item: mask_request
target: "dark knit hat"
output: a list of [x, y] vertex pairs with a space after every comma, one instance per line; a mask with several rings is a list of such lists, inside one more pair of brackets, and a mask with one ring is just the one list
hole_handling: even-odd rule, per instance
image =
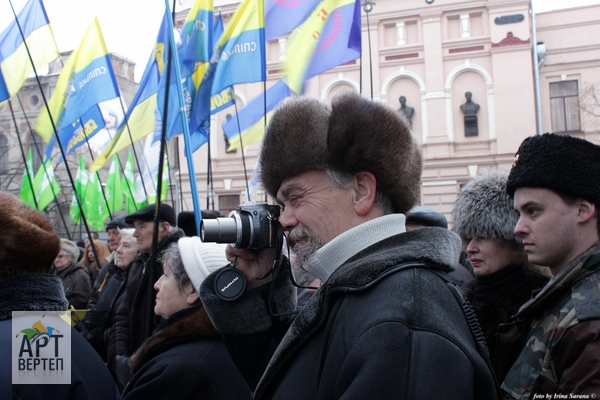
[[[46, 273], [49, 269], [60, 250], [60, 242], [59, 237], [54, 230], [52, 225], [44, 214], [28, 206], [8, 192], [0, 192], [0, 219], [2, 223], [4, 232], [0, 241], [0, 279], [10, 276], [25, 273]], [[31, 251], [32, 247], [36, 251]]]
[[406, 224], [411, 224], [432, 227], [438, 227], [447, 228], [448, 226], [446, 217], [441, 213], [429, 207], [419, 206], [415, 206], [405, 213], [406, 220]]
[[469, 240], [476, 236], [488, 238], [498, 241], [519, 241], [513, 232], [519, 218], [518, 214], [514, 209], [512, 199], [505, 190], [508, 172], [503, 170], [490, 170], [470, 180], [461, 190], [452, 213], [453, 229], [463, 240]]
[[134, 227], [130, 224], [126, 223], [125, 220], [126, 216], [125, 215], [121, 215], [114, 218], [108, 223], [106, 227], [106, 232], [110, 229], [119, 229], [132, 228]]
[[[156, 204], [151, 204], [153, 205], [148, 205], [125, 217], [125, 223], [132, 225], [135, 220], [142, 221], [154, 221], [154, 219], [156, 208]], [[176, 226], [176, 215], [173, 209], [170, 205], [164, 203], [160, 203], [159, 221], [163, 221], [167, 222], [172, 226]]]
[[508, 180], [506, 190], [512, 197], [517, 188], [522, 187], [544, 188], [575, 197], [580, 197], [600, 206], [600, 147], [586, 140], [566, 135], [545, 134], [528, 138], [523, 141], [518, 150]]
[[383, 103], [367, 99], [353, 92], [345, 92], [334, 97], [330, 105], [315, 98], [304, 96], [291, 99], [276, 110], [270, 122], [263, 140], [260, 156], [262, 182], [269, 195], [275, 197], [282, 180], [310, 170], [323, 170], [327, 168], [352, 174], [367, 170], [375, 175], [378, 189], [389, 197], [396, 212], [406, 212], [419, 200], [422, 159], [418, 146], [405, 120], [395, 110]]

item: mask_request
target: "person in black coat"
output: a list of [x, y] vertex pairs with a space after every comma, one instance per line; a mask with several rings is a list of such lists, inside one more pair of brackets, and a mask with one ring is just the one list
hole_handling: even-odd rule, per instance
[[512, 362], [506, 360], [507, 354], [496, 354], [498, 326], [511, 321], [511, 317], [517, 314], [521, 306], [532, 298], [550, 279], [542, 273], [542, 269], [529, 263], [522, 243], [514, 233], [519, 214], [514, 210], [512, 200], [506, 192], [508, 172], [501, 170], [490, 170], [470, 180], [463, 188], [460, 193], [453, 211], [453, 229], [461, 237], [474, 269], [475, 278], [475, 288], [472, 303], [485, 335], [495, 369], [497, 379], [502, 382], [506, 370], [498, 365]]
[[176, 217], [173, 208], [167, 204], [161, 202], [158, 217], [158, 226], [156, 252], [153, 253], [153, 239], [155, 220], [156, 204], [148, 205], [125, 217], [125, 222], [134, 226], [134, 233], [140, 252], [129, 269], [124, 295], [120, 298], [116, 307], [115, 325], [114, 334], [111, 333], [111, 343], [108, 352], [108, 362], [118, 378], [119, 383], [123, 388], [132, 375], [130, 357], [151, 334], [160, 323], [160, 317], [154, 314], [156, 292], [153, 288], [154, 283], [162, 273], [161, 255], [173, 243], [184, 237], [184, 232], [176, 227]]
[[88, 332], [86, 336], [88, 340], [97, 351], [105, 362], [107, 359], [107, 353], [110, 342], [110, 335], [115, 322], [116, 305], [124, 292], [128, 271], [139, 250], [138, 249], [137, 242], [133, 235], [134, 229], [119, 229], [120, 242], [117, 248], [114, 262], [106, 263], [107, 269], [101, 276], [103, 277], [102, 281], [98, 282], [98, 286], [92, 296], [92, 298], [88, 304], [88, 309], [84, 318], [83, 322]]
[[[40, 313], [52, 311], [67, 311], [68, 303], [64, 293], [61, 281], [58, 277], [47, 273], [47, 267], [61, 250], [59, 237], [44, 214], [31, 208], [12, 195], [6, 192], [0, 192], [0, 218], [3, 222], [4, 233], [0, 245], [0, 355], [0, 399], [48, 400], [63, 399], [89, 399], [108, 400], [120, 398], [116, 384], [99, 356], [80, 333], [66, 325], [71, 337], [71, 384], [12, 384], [11, 346], [14, 335], [12, 325], [12, 311], [35, 311]], [[25, 244], [35, 244], [35, 251], [31, 251]]]
[[202, 243], [198, 237], [186, 237], [171, 245], [165, 252], [163, 258], [163, 273], [154, 286], [157, 291], [155, 313], [165, 320], [131, 357], [134, 375], [123, 393], [124, 399], [132, 400], [137, 399], [144, 400], [150, 398], [243, 400], [251, 398], [251, 391], [232, 361], [220, 335], [213, 326], [199, 299], [198, 288], [207, 275], [227, 262], [225, 256], [225, 245]]
[[[290, 262], [275, 248], [243, 249], [247, 237], [240, 239], [241, 246], [227, 245], [227, 259], [241, 275], [221, 283], [221, 270], [210, 275], [202, 284], [200, 294], [211, 320], [224, 336], [233, 359], [254, 392], [254, 399], [495, 399], [500, 397], [479, 326], [469, 305], [447, 273], [455, 268], [460, 252], [460, 237], [447, 229], [435, 227], [406, 231], [404, 213], [414, 206], [420, 196], [422, 167], [421, 153], [405, 119], [387, 105], [367, 99], [355, 93], [346, 92], [336, 95], [329, 103], [307, 96], [291, 99], [275, 111], [263, 140], [260, 157], [261, 179], [266, 191], [281, 206], [278, 221], [297, 257], [294, 266], [323, 282], [301, 310], [297, 310], [296, 289], [290, 281]], [[278, 210], [270, 205], [273, 211], [265, 223], [273, 224]], [[248, 285], [229, 285], [244, 279]], [[235, 293], [241, 295], [237, 300], [228, 301]]]

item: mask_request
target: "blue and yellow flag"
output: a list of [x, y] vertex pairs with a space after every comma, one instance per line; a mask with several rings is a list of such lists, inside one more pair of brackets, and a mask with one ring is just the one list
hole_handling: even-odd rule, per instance
[[[0, 35], [0, 102], [8, 99], [18, 92], [27, 78], [33, 71], [32, 64], [27, 53], [27, 47], [36, 70], [56, 59], [59, 55], [45, 9], [41, 0], [29, 0], [17, 16], [17, 20], [12, 22]], [[22, 29], [22, 35], [18, 27]]]
[[[229, 142], [228, 150], [231, 150], [254, 143], [259, 142], [263, 138], [265, 130], [265, 122], [263, 117], [266, 113], [267, 124], [275, 109], [290, 95], [290, 90], [283, 80], [280, 80], [263, 94], [254, 99], [235, 116], [221, 126]], [[266, 110], [265, 107], [265, 95], [266, 97]]]
[[266, 77], [264, 18], [264, 2], [260, 0], [244, 0], [233, 15], [215, 48], [212, 58], [213, 62], [217, 62], [212, 85], [212, 94], [216, 94], [232, 84], [265, 81]]
[[285, 67], [286, 75], [285, 79], [290, 89], [296, 93], [301, 93], [313, 55], [321, 37], [326, 24], [335, 10], [347, 4], [354, 4], [357, 0], [322, 0], [306, 21], [292, 32], [289, 36], [286, 43], [286, 60]]
[[306, 20], [314, 9], [318, 4], [320, 0], [289, 1], [273, 0], [265, 0], [265, 35], [267, 41], [286, 35], [292, 31]]
[[86, 134], [91, 132], [85, 128], [89, 119], [83, 120], [84, 116], [94, 107], [97, 111], [94, 124], [104, 126], [104, 122], [98, 108], [98, 103], [107, 100], [119, 97], [119, 91], [113, 71], [112, 65], [100, 29], [97, 18], [94, 18], [78, 48], [71, 54], [60, 75], [53, 95], [48, 103], [52, 119], [45, 110], [40, 113], [36, 121], [36, 132], [48, 143], [54, 134], [53, 121], [59, 134], [65, 128], [81, 119], [84, 125], [83, 133], [75, 138], [77, 130], [75, 125], [67, 131], [72, 137], [60, 137], [61, 143], [65, 148], [68, 144], [71, 151], [85, 142]]
[[[189, 120], [198, 87], [209, 61], [213, 46], [213, 0], [196, 0], [189, 12], [180, 35], [181, 45], [177, 50], [177, 58], [181, 75], [181, 82], [185, 109], [187, 117], [186, 124]], [[169, 100], [167, 134], [167, 141], [176, 135], [182, 134], [184, 130], [180, 109], [179, 104], [178, 90], [175, 85], [176, 81], [175, 70], [171, 70], [171, 86], [169, 90]], [[158, 99], [158, 106], [162, 115], [166, 86], [166, 73], [163, 73]], [[156, 131], [154, 140], [158, 140], [160, 136], [160, 131]]]
[[264, 35], [264, 4], [262, 0], [244, 0], [238, 7], [216, 45], [208, 67], [198, 90], [195, 102], [196, 106], [191, 116], [189, 128], [193, 135], [199, 132], [204, 134], [208, 140], [208, 121], [211, 111], [211, 105], [210, 100], [212, 96], [222, 94], [225, 90], [232, 99], [233, 97], [230, 88], [233, 84], [264, 81], [266, 77], [265, 44]]
[[326, 22], [311, 60], [310, 65], [306, 72], [305, 81], [328, 70], [356, 59], [360, 57], [361, 53], [361, 3], [357, 0], [351, 1], [341, 1], [339, 5], [335, 8]]
[[168, 23], [169, 13], [165, 12], [159, 31], [156, 43], [141, 79], [139, 87], [123, 121], [112, 141], [90, 166], [89, 170], [93, 172], [98, 170], [116, 153], [130, 146], [135, 142], [154, 132], [157, 126], [160, 130], [161, 121], [157, 103], [157, 99], [161, 76], [165, 70], [166, 62], [166, 49], [169, 42], [169, 36]]

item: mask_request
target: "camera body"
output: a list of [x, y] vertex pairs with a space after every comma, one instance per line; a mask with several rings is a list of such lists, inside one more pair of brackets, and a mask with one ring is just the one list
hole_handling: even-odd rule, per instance
[[239, 205], [229, 218], [221, 218], [202, 220], [200, 230], [200, 234], [202, 242], [230, 243], [236, 248], [257, 250], [275, 247], [281, 240], [283, 233], [278, 218], [280, 214], [280, 207], [276, 205], [262, 204], [246, 204], [244, 205]]

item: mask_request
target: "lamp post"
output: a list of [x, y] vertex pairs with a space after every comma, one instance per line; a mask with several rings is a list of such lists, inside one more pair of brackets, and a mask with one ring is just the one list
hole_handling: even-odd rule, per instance
[[536, 115], [537, 135], [542, 135], [543, 133], [542, 121], [540, 88], [539, 77], [539, 69], [543, 61], [543, 57], [545, 54], [545, 45], [544, 48], [544, 53], [540, 61], [540, 56], [536, 35], [536, 25], [535, 14], [533, 4], [533, 0], [530, 0], [530, 6], [532, 30], [532, 53], [534, 73], [535, 104], [536, 108]]
[[369, 60], [370, 82], [370, 90], [371, 88], [370, 94], [371, 99], [373, 99], [373, 77], [372, 62], [371, 45], [370, 24], [369, 17], [369, 13], [373, 10], [374, 2], [367, 0], [362, 5], [364, 10], [366, 14], [367, 26], [368, 34], [369, 56]]

